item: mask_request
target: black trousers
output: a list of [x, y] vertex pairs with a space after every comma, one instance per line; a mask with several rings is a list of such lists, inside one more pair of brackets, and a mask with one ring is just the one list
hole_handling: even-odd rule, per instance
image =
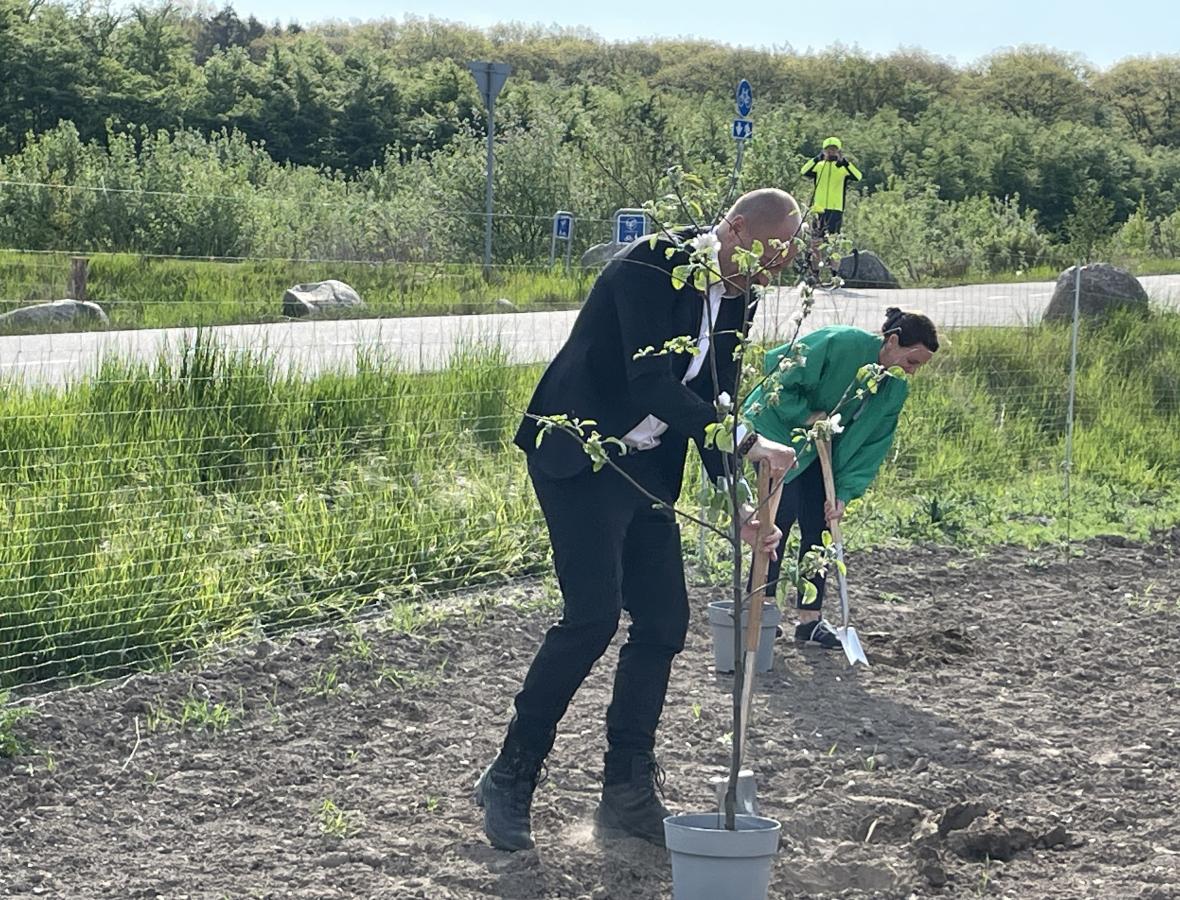
[[[778, 559], [769, 562], [767, 596], [775, 596], [777, 583], [785, 553], [786, 543], [792, 527], [798, 521], [801, 537], [799, 555], [799, 561], [814, 546], [822, 546], [822, 536], [826, 526], [825, 509], [825, 495], [822, 477], [822, 470], [818, 460], [814, 460], [802, 473], [784, 486], [775, 520], [783, 535], [778, 548]], [[821, 610], [824, 594], [825, 579], [821, 577], [809, 579], [816, 588], [816, 598], [810, 603], [805, 603], [802, 594], [796, 596], [796, 606], [801, 609]]]
[[841, 231], [843, 214], [843, 210], [826, 210], [818, 214], [817, 219], [817, 232], [820, 237], [827, 235], [836, 234]]
[[[515, 699], [515, 714], [507, 737], [533, 756], [544, 757], [551, 749], [557, 726], [578, 688], [612, 641], [623, 609], [630, 613], [631, 625], [619, 654], [612, 699], [606, 715], [608, 779], [613, 755], [624, 771], [635, 754], [653, 751], [674, 655], [683, 649], [689, 616], [679, 528], [670, 509], [652, 509], [652, 502], [610, 467], [560, 480], [547, 479], [530, 466], [530, 476], [547, 524], [564, 605], [561, 619], [548, 630]], [[666, 444], [622, 457], [619, 464], [638, 482], [667, 503], [679, 496], [684, 453]]]

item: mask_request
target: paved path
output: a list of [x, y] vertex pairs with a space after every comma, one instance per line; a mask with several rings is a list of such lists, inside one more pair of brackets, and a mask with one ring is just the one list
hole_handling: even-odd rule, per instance
[[[438, 368], [465, 342], [498, 340], [515, 362], [533, 362], [550, 360], [564, 340], [577, 313], [572, 311], [298, 322], [255, 325], [223, 326], [211, 329], [225, 347], [273, 352], [284, 365], [311, 374], [327, 369], [352, 367], [359, 347], [378, 348], [414, 370]], [[893, 305], [924, 310], [942, 327], [1033, 323], [1038, 320], [1052, 293], [1053, 282], [973, 285], [934, 289], [820, 291], [808, 329], [839, 321], [873, 330], [879, 327], [885, 307]], [[195, 329], [177, 328], [42, 335], [0, 336], [0, 379], [17, 378], [29, 383], [60, 384], [94, 371], [103, 355], [112, 353], [153, 362], [162, 351], [170, 353], [195, 337]], [[761, 308], [755, 334], [788, 334], [791, 315], [798, 309], [797, 293], [785, 290], [767, 297]], [[1154, 302], [1180, 309], [1180, 274], [1140, 278]]]

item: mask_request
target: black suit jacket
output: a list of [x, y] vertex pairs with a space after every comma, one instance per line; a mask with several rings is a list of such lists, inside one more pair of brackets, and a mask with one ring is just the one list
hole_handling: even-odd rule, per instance
[[[670, 277], [674, 266], [687, 262], [687, 252], [679, 248], [670, 260], [665, 251], [693, 234], [689, 232], [660, 237], [653, 249], [645, 236], [614, 256], [597, 279], [565, 343], [543, 375], [526, 410], [533, 415], [565, 414], [584, 420], [596, 420], [595, 430], [604, 436], [622, 438], [650, 413], [669, 425], [660, 442], [676, 442], [679, 451], [659, 455], [679, 486], [688, 438], [697, 443], [712, 480], [723, 474], [721, 454], [703, 447], [705, 426], [717, 420], [712, 400], [723, 390], [732, 392], [736, 364], [732, 358], [738, 341], [733, 331], [747, 332], [755, 307], [744, 316], [744, 297], [722, 299], [714, 328], [718, 335], [709, 353], [716, 353], [717, 384], [708, 360], [689, 385], [681, 383], [693, 357], [682, 352], [634, 358], [637, 350], [650, 346], [659, 351], [668, 339], [686, 335], [698, 338], [705, 296], [688, 285], [674, 291]], [[543, 476], [556, 479], [573, 477], [591, 464], [577, 439], [555, 429], [536, 447], [537, 423], [526, 413], [514, 441], [530, 458], [530, 465]]]

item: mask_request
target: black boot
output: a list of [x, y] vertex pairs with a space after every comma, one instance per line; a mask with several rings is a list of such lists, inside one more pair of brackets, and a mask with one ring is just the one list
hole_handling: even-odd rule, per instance
[[496, 848], [509, 851], [530, 849], [534, 847], [530, 815], [533, 794], [541, 778], [542, 760], [528, 754], [509, 743], [483, 773], [475, 785], [475, 804], [484, 809], [484, 829], [489, 842]]
[[662, 793], [665, 776], [652, 753], [641, 753], [623, 757], [616, 756], [617, 750], [606, 753], [606, 770], [601, 802], [595, 817], [595, 834], [600, 838], [633, 836], [660, 846], [665, 846], [663, 819], [670, 815], [657, 795]]

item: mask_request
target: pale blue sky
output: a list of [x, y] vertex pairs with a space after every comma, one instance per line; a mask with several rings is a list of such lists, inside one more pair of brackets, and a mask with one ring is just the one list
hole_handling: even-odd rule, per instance
[[1079, 53], [1102, 68], [1126, 56], [1180, 52], [1180, 17], [1174, 0], [1141, 0], [1137, 3], [1085, 0], [1070, 3], [1029, 0], [996, 0], [987, 4], [976, 0], [835, 0], [807, 3], [748, 4], [749, 14], [738, 14], [739, 6], [701, 0], [684, 0], [671, 4], [640, 0], [597, 4], [532, 0], [437, 0], [409, 4], [371, 0], [336, 0], [331, 4], [307, 0], [229, 0], [242, 18], [251, 13], [264, 22], [297, 20], [303, 25], [329, 18], [361, 21], [378, 18], [431, 17], [484, 27], [501, 22], [587, 27], [608, 40], [689, 36], [713, 39], [727, 44], [768, 48], [821, 49], [838, 41], [874, 53], [887, 53], [901, 46], [918, 47], [965, 64], [999, 48], [1028, 42]]

